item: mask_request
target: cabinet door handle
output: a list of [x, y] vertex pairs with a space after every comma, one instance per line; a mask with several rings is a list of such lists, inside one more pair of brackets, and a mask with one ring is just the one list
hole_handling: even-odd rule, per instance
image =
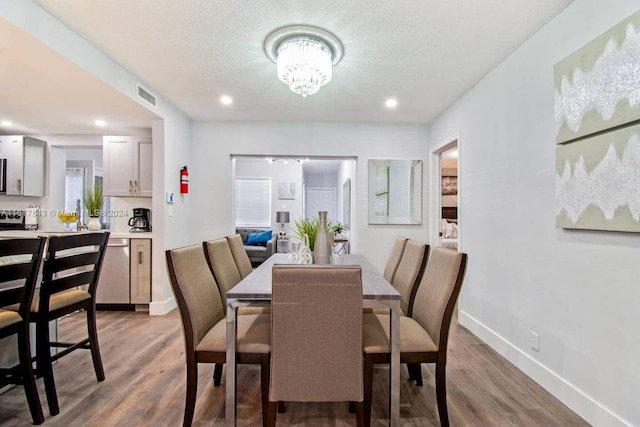
[[138, 264], [143, 264], [143, 252], [144, 251], [140, 250], [138, 252]]
[[133, 190], [132, 185], [132, 181], [133, 180], [129, 179], [129, 192], [132, 192]]
[[139, 189], [138, 182], [137, 180], [134, 180], [134, 191], [137, 192], [138, 192]]
[[22, 181], [19, 177], [17, 180], [17, 188], [19, 192], [22, 192], [22, 188], [20, 187], [22, 187], [21, 182]]

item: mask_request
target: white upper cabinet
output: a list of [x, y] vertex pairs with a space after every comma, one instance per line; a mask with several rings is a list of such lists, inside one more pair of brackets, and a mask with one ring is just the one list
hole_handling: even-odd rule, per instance
[[5, 179], [6, 189], [5, 195], [33, 196], [40, 197], [44, 196], [45, 180], [46, 142], [34, 138], [23, 136], [0, 136], [0, 158], [6, 159], [6, 169], [3, 174]]
[[144, 136], [103, 136], [103, 191], [105, 196], [136, 197], [152, 197], [152, 137]]
[[133, 141], [136, 158], [133, 163], [134, 171], [134, 185], [136, 196], [145, 197], [152, 197], [152, 174], [153, 154], [152, 141], [151, 137], [134, 137]]

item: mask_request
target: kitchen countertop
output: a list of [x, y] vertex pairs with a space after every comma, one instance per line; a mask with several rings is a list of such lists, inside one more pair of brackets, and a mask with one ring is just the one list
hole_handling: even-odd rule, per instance
[[[87, 231], [75, 232], [66, 232], [58, 230], [37, 230], [33, 231], [25, 230], [5, 230], [0, 232], [0, 238], [25, 238], [41, 236], [77, 234], [85, 233]], [[152, 232], [114, 232], [112, 231], [109, 238], [130, 239], [153, 239]]]

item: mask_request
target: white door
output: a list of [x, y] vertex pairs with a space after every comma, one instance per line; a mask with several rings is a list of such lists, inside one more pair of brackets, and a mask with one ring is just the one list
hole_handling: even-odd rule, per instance
[[312, 188], [306, 187], [306, 194], [305, 217], [308, 218], [318, 218], [318, 211], [327, 211], [327, 218], [333, 222], [336, 222], [336, 188]]

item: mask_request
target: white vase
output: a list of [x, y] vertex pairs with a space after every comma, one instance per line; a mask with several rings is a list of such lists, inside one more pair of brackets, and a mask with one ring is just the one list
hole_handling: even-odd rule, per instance
[[101, 225], [99, 217], [90, 217], [90, 218], [87, 224], [87, 229], [90, 231], [97, 231], [101, 229]]

